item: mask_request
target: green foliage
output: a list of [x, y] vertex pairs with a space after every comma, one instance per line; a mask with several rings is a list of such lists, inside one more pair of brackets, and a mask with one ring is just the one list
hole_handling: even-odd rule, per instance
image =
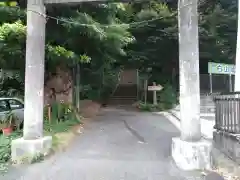
[[71, 129], [74, 125], [77, 125], [81, 122], [75, 118], [71, 119], [69, 119], [66, 121], [61, 122], [57, 123], [50, 123], [45, 121], [44, 126], [44, 131], [47, 132], [54, 133], [65, 132]]
[[71, 104], [63, 103], [53, 102], [50, 107], [51, 111], [51, 120], [49, 120], [48, 114], [49, 108], [49, 106], [46, 106], [44, 109], [44, 116], [46, 121], [52, 121], [50, 122], [57, 123], [61, 121], [65, 121], [69, 119], [76, 118], [75, 113], [75, 111]]
[[[164, 83], [172, 80], [172, 77], [178, 73], [178, 28], [176, 3], [164, 3], [154, 0], [145, 2], [127, 3], [88, 3], [74, 6], [60, 5], [56, 7], [49, 5], [47, 7], [48, 15], [61, 19], [63, 21], [57, 21], [53, 19], [48, 19], [47, 23], [46, 44], [46, 74], [54, 73], [57, 65], [63, 65], [72, 69], [77, 63], [81, 63], [81, 91], [82, 98], [100, 99], [107, 98], [113, 91], [118, 81], [113, 74], [117, 66], [131, 67], [145, 72], [150, 66], [153, 70], [148, 74], [152, 75], [152, 79], [164, 79]], [[207, 61], [212, 61], [229, 63], [233, 63], [235, 57], [237, 24], [237, 3], [234, 1], [220, 1], [211, 2], [205, 1], [200, 1], [199, 6], [199, 24], [200, 46], [200, 66], [203, 73], [207, 71]], [[0, 81], [0, 95], [17, 94], [23, 94], [24, 82], [23, 84], [24, 74], [26, 27], [26, 13], [25, 9], [26, 1], [18, 1], [20, 7], [11, 7], [11, 4], [5, 2], [0, 8], [0, 67], [6, 70], [14, 70], [12, 77], [4, 78], [4, 81]], [[111, 82], [109, 86], [106, 82]]]
[[20, 131], [16, 131], [14, 132], [10, 135], [9, 136], [5, 136], [1, 135], [0, 138], [0, 164], [3, 163], [5, 163], [9, 161], [11, 157], [11, 141], [18, 138], [22, 136], [22, 132]]
[[25, 55], [24, 47], [25, 45], [26, 26], [25, 26], [20, 22], [22, 21], [18, 21], [12, 24], [8, 23], [4, 23], [0, 28], [0, 60], [1, 68], [4, 69], [19, 69], [24, 70], [24, 66], [23, 62]]
[[146, 21], [146, 23], [136, 23], [131, 26], [131, 31], [136, 39], [136, 41], [128, 46], [128, 62], [124, 61], [122, 63], [129, 63], [136, 67], [142, 71], [146, 71], [147, 68], [151, 67], [159, 70], [159, 68], [167, 67], [171, 70], [172, 65], [170, 59], [176, 58], [177, 47], [178, 43], [176, 38], [177, 26], [176, 11], [171, 9], [167, 4], [160, 3], [156, 1], [151, 1], [145, 3], [137, 4], [140, 6], [133, 5], [132, 9], [136, 15], [132, 22], [139, 22]]
[[11, 141], [18, 138], [22, 136], [22, 131], [17, 131], [11, 134], [12, 135], [6, 136], [0, 135], [0, 174], [2, 173], [6, 173], [8, 168], [8, 164], [11, 158]]
[[44, 159], [44, 155], [40, 153], [41, 154], [36, 154], [30, 161], [31, 164], [37, 163], [43, 161]]
[[165, 110], [162, 105], [163, 104], [159, 104], [155, 105], [151, 103], [146, 103], [146, 104], [143, 102], [138, 102], [137, 107], [139, 110], [149, 112], [155, 112]]
[[[84, 69], [80, 75], [86, 77], [82, 80], [81, 95], [82, 99], [89, 99], [93, 100], [102, 101], [106, 100], [113, 92], [117, 86], [119, 79], [120, 68], [113, 68], [111, 64], [109, 65], [102, 65], [98, 70], [94, 72], [93, 73], [91, 69]], [[91, 83], [88, 82], [90, 81]]]
[[11, 157], [10, 158], [11, 152], [11, 138], [3, 136], [0, 136], [1, 143], [0, 146], [0, 163], [4, 163], [8, 162], [8, 161]]
[[0, 24], [7, 23], [5, 22], [12, 23], [13, 23], [19, 20], [19, 19], [24, 21], [26, 17], [26, 15], [24, 11], [23, 11], [18, 7], [1, 6], [0, 7]]
[[[0, 95], [5, 96], [5, 95], [10, 96], [16, 96], [23, 95], [24, 81], [25, 59], [25, 52], [26, 30], [26, 26], [20, 21], [11, 24], [9, 23], [4, 23], [0, 28], [0, 64], [2, 69], [4, 69], [3, 73], [1, 73], [0, 79], [1, 87], [0, 91]], [[80, 55], [75, 54], [74, 52], [67, 49], [59, 45], [55, 46], [48, 44], [46, 46], [46, 69], [51, 72], [54, 72], [57, 65], [61, 64], [65, 64], [67, 66], [72, 66], [74, 62], [81, 62], [86, 63], [90, 62], [90, 58], [86, 54]]]
[[142, 111], [150, 111], [150, 112], [154, 110], [155, 108], [156, 107], [152, 104], [147, 103], [145, 104], [144, 102], [140, 102], [137, 104], [137, 108], [141, 110]]
[[202, 61], [202, 65], [200, 64], [202, 69], [204, 68], [207, 72], [207, 62], [210, 60], [216, 62], [229, 63], [233, 63], [235, 59], [236, 42], [237, 30], [237, 6], [234, 1], [226, 3], [226, 1], [221, 1], [214, 4], [214, 3], [209, 6], [208, 2], [203, 3], [201, 8], [199, 21], [200, 27], [199, 31], [200, 37], [200, 57]]
[[[139, 69], [145, 69], [143, 68], [153, 67], [153, 72], [156, 71], [161, 72], [161, 76], [166, 76], [170, 79], [173, 72], [173, 68], [178, 71], [178, 34], [176, 6], [177, 1], [175, 5], [162, 3], [153, 0], [148, 2], [136, 3], [131, 3], [131, 12], [128, 16], [132, 17], [133, 12], [135, 14], [134, 18], [129, 18], [131, 22], [156, 19], [158, 19], [150, 22], [132, 26], [131, 32], [136, 39], [135, 43], [128, 46], [128, 59], [121, 62], [124, 64], [132, 64], [133, 67], [139, 67]], [[230, 63], [234, 63], [236, 44], [237, 20], [237, 3], [234, 1], [216, 1], [212, 2], [204, 1], [199, 1], [199, 25], [200, 47], [200, 61], [201, 73], [207, 73], [207, 62], [210, 61]]]
[[[77, 119], [75, 111], [69, 105], [65, 104], [60, 104], [59, 107], [60, 108], [59, 112], [60, 116], [58, 116], [62, 119], [56, 119], [50, 122], [47, 118], [47, 110], [45, 110], [45, 115], [44, 113], [45, 118], [44, 125], [44, 129], [45, 133], [50, 134], [55, 138], [54, 134], [57, 133], [61, 132], [65, 132], [69, 130], [75, 125], [79, 124], [81, 122]], [[9, 163], [11, 156], [11, 141], [22, 136], [23, 135], [22, 130], [18, 130], [7, 136], [1, 135], [0, 136], [0, 172], [6, 172], [8, 163]], [[31, 163], [39, 162], [39, 161], [43, 159], [43, 157], [40, 153], [39, 155], [36, 155], [32, 160], [31, 158]], [[55, 139], [53, 140], [54, 142], [52, 143], [57, 143]]]
[[44, 129], [46, 132], [50, 132], [54, 133], [67, 131], [72, 126], [80, 123], [80, 121], [77, 117], [76, 113], [74, 109], [71, 105], [64, 103], [53, 103], [51, 106], [51, 116], [49, 120], [48, 113], [48, 107], [45, 107], [44, 112]]
[[177, 94], [175, 89], [172, 85], [168, 84], [163, 85], [164, 89], [162, 91], [158, 92], [157, 93], [158, 103], [157, 105], [153, 105], [155, 104], [149, 102], [145, 103], [141, 101], [137, 103], [137, 108], [143, 111], [162, 111], [167, 110], [172, 108], [178, 103]]
[[17, 21], [14, 23], [5, 23], [0, 26], [0, 66], [2, 70], [1, 69], [0, 78], [0, 96], [18, 96], [23, 94], [24, 80], [23, 82], [24, 76], [24, 61], [25, 53], [24, 49], [25, 43], [25, 35], [26, 27], [20, 22], [22, 21]]
[[162, 109], [170, 109], [174, 107], [178, 102], [176, 90], [174, 89], [172, 85], [168, 84], [164, 84], [166, 85], [163, 85], [163, 90], [157, 93], [158, 98], [159, 102], [161, 105]]
[[[46, 74], [55, 72], [57, 65], [63, 65], [71, 69], [75, 66], [76, 63], [81, 63], [81, 98], [101, 100], [107, 99], [114, 90], [118, 83], [119, 66], [135, 68], [147, 73], [148, 77], [157, 82], [163, 84], [172, 81], [173, 69], [178, 70], [178, 28], [176, 2], [172, 3], [162, 3], [155, 0], [145, 2], [127, 3], [108, 3], [104, 4], [98, 3], [86, 3], [74, 6], [60, 5], [56, 7], [52, 6], [47, 6], [48, 15], [61, 19], [63, 21], [57, 21], [53, 19], [48, 19], [47, 23], [46, 42]], [[21, 7], [9, 7], [17, 4], [2, 3], [0, 7], [0, 65], [1, 69], [0, 76], [0, 96], [23, 96], [24, 88], [25, 55], [26, 37], [26, 1], [17, 1]], [[221, 1], [200, 1], [199, 8], [200, 64], [200, 69], [203, 73], [207, 71], [207, 62], [212, 61], [226, 63], [233, 63], [235, 58], [237, 23], [237, 1]], [[57, 109], [51, 125], [46, 118], [44, 126], [46, 132], [58, 132], [68, 129], [72, 125], [79, 122], [73, 117], [68, 114], [68, 108], [61, 104]], [[157, 106], [146, 104], [140, 102], [138, 107], [143, 110], [150, 111], [163, 110], [171, 108], [177, 103], [177, 95], [175, 89], [170, 85], [164, 85], [164, 89], [158, 94], [159, 102]], [[8, 161], [10, 156], [10, 143], [12, 139], [20, 136], [13, 134], [10, 137], [0, 136], [0, 164]], [[151, 71], [147, 70], [151, 67]]]
[[[59, 6], [57, 9], [53, 7], [48, 7], [48, 14], [63, 19], [58, 23], [51, 19], [47, 22], [46, 55], [46, 73], [54, 73], [57, 65], [63, 65], [66, 67], [73, 68], [77, 62], [82, 63], [82, 69], [85, 74], [87, 68], [91, 68], [91, 73], [98, 72], [99, 66], [110, 67], [108, 73], [105, 67], [105, 76], [112, 71], [113, 63], [126, 54], [124, 48], [127, 45], [133, 41], [133, 37], [129, 31], [127, 25], [118, 25], [122, 21], [116, 17], [118, 12], [123, 10], [123, 8], [117, 4], [112, 4], [98, 4], [78, 5], [73, 8], [67, 7], [65, 4], [64, 7]], [[2, 6], [0, 9], [1, 20], [2, 16], [7, 18], [1, 21], [4, 23], [0, 26], [0, 67], [8, 70], [18, 69], [20, 72], [21, 80], [14, 79], [16, 82], [11, 86], [19, 85], [19, 90], [23, 88], [24, 71], [26, 30], [25, 22], [18, 20], [26, 17], [26, 12], [16, 7], [12, 8], [7, 6]], [[94, 77], [89, 73], [86, 78], [92, 89], [96, 87], [97, 89], [101, 88], [101, 92], [104, 92], [102, 83], [97, 84], [91, 84], [90, 80]], [[12, 87], [9, 86], [3, 90], [5, 95]], [[74, 23], [66, 23], [66, 21], [70, 21]], [[97, 98], [102, 97], [98, 93]], [[104, 81], [105, 77], [104, 79], [100, 79], [100, 82]]]

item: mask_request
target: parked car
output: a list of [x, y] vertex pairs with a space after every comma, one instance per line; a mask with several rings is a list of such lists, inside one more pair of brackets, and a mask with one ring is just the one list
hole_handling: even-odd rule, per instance
[[16, 117], [16, 122], [14, 122], [14, 126], [19, 127], [23, 124], [24, 116], [24, 104], [20, 99], [14, 98], [0, 98], [0, 121], [2, 120], [3, 122], [4, 117], [10, 112], [12, 112], [17, 118]]

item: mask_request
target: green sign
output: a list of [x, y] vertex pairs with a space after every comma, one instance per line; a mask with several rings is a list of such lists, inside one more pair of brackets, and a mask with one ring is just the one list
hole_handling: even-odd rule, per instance
[[208, 73], [211, 74], [235, 74], [235, 65], [231, 64], [216, 63], [210, 62], [208, 64]]

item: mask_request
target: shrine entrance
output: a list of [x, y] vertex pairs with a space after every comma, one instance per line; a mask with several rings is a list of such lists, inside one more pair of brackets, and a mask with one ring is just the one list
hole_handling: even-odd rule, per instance
[[119, 75], [119, 81], [109, 100], [108, 104], [115, 105], [123, 105], [132, 104], [138, 100], [139, 85], [138, 80], [139, 79], [138, 74], [138, 70], [136, 69], [125, 69], [121, 71]]

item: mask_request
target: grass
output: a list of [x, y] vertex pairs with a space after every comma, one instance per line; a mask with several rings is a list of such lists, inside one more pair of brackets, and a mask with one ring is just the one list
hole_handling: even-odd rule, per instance
[[[47, 120], [44, 121], [44, 135], [48, 135], [52, 136], [52, 152], [58, 151], [63, 149], [67, 147], [73, 138], [75, 136], [73, 131], [72, 130], [73, 127], [80, 124], [80, 119], [78, 118], [72, 118], [63, 120], [60, 121], [56, 120], [51, 123]], [[8, 136], [0, 135], [0, 174], [2, 171], [2, 173], [6, 172], [8, 168], [7, 168], [10, 163], [11, 155], [11, 141], [18, 138], [22, 137], [23, 133], [22, 130], [19, 130], [12, 133], [12, 134]], [[37, 157], [35, 162], [39, 162], [37, 161]], [[76, 116], [72, 116], [70, 117], [74, 117]], [[41, 159], [43, 159], [42, 156]]]
[[77, 119], [73, 119], [69, 120], [57, 123], [53, 123], [51, 124], [47, 122], [44, 123], [44, 135], [48, 135], [52, 136], [52, 151], [55, 151], [60, 150], [64, 147], [69, 144], [69, 142], [73, 139], [74, 135], [73, 131], [72, 130], [73, 127], [80, 124], [80, 121]]
[[136, 106], [139, 110], [148, 112], [152, 112], [163, 111], [170, 109], [173, 107], [173, 104], [169, 103], [162, 103], [162, 102], [156, 105], [148, 103], [146, 104], [143, 102], [138, 102]]
[[4, 173], [7, 172], [8, 166], [9, 165], [9, 161], [11, 158], [11, 141], [18, 138], [22, 137], [22, 131], [16, 131], [14, 132], [10, 135], [8, 136], [0, 135], [0, 173]]

